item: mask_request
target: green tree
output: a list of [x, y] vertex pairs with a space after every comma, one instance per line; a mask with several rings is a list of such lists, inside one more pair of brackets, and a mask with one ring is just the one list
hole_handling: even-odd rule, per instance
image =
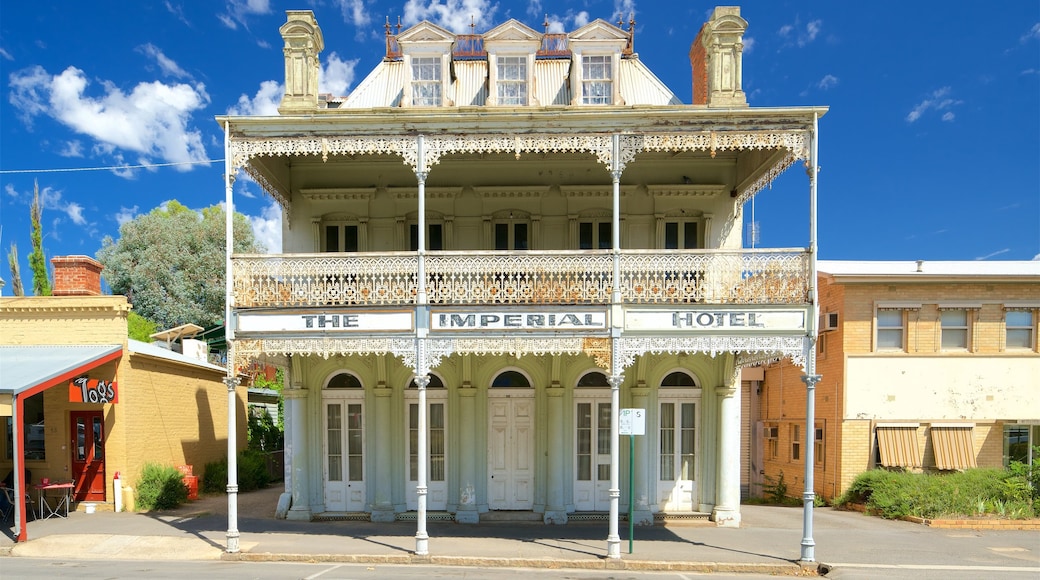
[[131, 311], [128, 316], [128, 334], [129, 338], [145, 342], [152, 342], [151, 335], [158, 331], [157, 324], [143, 317], [135, 312]]
[[[205, 327], [221, 324], [224, 316], [225, 281], [225, 214], [223, 208], [217, 205], [196, 211], [172, 200], [123, 224], [118, 241], [106, 236], [96, 257], [104, 267], [103, 276], [114, 293], [126, 295], [137, 314], [157, 324], [161, 330], [190, 322]], [[252, 253], [260, 251], [246, 216], [236, 213], [234, 217], [234, 253]]]
[[33, 280], [33, 291], [35, 296], [51, 296], [51, 287], [46, 259], [42, 243], [42, 206], [40, 202], [38, 182], [34, 181], [34, 198], [30, 209], [31, 225], [31, 237], [32, 251], [29, 255], [29, 262]]
[[12, 243], [10, 249], [8, 256], [8, 260], [12, 278], [11, 282], [12, 288], [12, 294], [15, 296], [24, 296], [24, 290], [21, 279], [16, 244]]

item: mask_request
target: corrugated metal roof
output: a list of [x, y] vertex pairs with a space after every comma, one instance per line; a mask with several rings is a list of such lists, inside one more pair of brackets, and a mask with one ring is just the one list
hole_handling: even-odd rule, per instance
[[405, 69], [403, 61], [381, 61], [379, 65], [368, 75], [346, 99], [339, 108], [359, 108], [392, 107], [400, 106], [405, 78]]
[[486, 104], [487, 92], [488, 64], [486, 60], [465, 60], [463, 61], [455, 61], [453, 65], [456, 77], [454, 85], [455, 92], [454, 101], [456, 106], [469, 106], [473, 105], [480, 106]]
[[8, 394], [17, 394], [52, 381], [61, 379], [71, 373], [84, 372], [122, 353], [122, 345], [106, 345], [36, 345], [0, 346], [0, 392]]
[[535, 61], [533, 70], [535, 81], [535, 93], [539, 104], [543, 106], [554, 105], [569, 105], [571, 99], [568, 78], [571, 63], [570, 59], [540, 59]]
[[223, 372], [227, 370], [223, 367], [219, 366], [158, 346], [129, 338], [128, 343], [128, 348], [131, 354], [140, 354], [168, 360], [201, 368]]
[[621, 95], [626, 105], [677, 105], [682, 103], [667, 86], [647, 67], [637, 58], [626, 58], [621, 60], [619, 76]]

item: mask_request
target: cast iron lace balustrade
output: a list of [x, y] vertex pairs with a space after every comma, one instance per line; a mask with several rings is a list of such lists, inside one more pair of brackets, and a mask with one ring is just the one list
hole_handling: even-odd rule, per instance
[[[809, 294], [809, 256], [804, 250], [623, 250], [619, 285], [623, 302], [638, 304], [807, 304]], [[426, 283], [429, 302], [436, 305], [609, 304], [612, 287], [612, 257], [609, 251], [572, 252], [568, 251], [488, 252], [428, 252], [426, 259]], [[349, 254], [239, 255], [232, 258], [234, 302], [236, 308], [414, 305], [417, 294], [417, 256], [411, 253]]]

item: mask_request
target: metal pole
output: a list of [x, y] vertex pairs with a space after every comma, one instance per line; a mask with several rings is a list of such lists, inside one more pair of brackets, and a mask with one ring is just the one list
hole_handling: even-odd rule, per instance
[[[618, 530], [619, 504], [620, 491], [619, 482], [619, 423], [620, 401], [619, 391], [622, 380], [618, 354], [620, 329], [615, 327], [611, 329], [612, 335], [611, 343], [612, 349], [611, 376], [609, 380], [611, 387], [611, 450], [609, 504], [609, 516], [607, 546], [607, 557], [620, 560], [620, 538]], [[620, 189], [619, 136], [615, 133], [612, 137], [612, 160], [611, 169], [613, 194], [612, 242], [613, 264], [612, 295], [612, 308], [618, 308], [621, 301], [620, 280], [620, 235], [619, 231]]]
[[230, 153], [230, 121], [224, 121], [225, 193], [225, 303], [224, 314], [225, 342], [227, 346], [227, 375], [224, 380], [228, 390], [228, 420], [227, 424], [228, 436], [228, 480], [227, 484], [228, 502], [228, 523], [226, 552], [236, 554], [239, 550], [239, 531], [237, 527], [237, 495], [238, 491], [237, 474], [237, 405], [236, 387], [238, 382], [234, 361], [232, 342], [234, 337], [231, 316], [233, 289], [232, 255], [234, 247], [233, 236], [233, 220], [234, 214], [232, 178], [233, 164]]
[[818, 113], [814, 113], [809, 169], [810, 183], [810, 281], [810, 314], [807, 324], [808, 333], [805, 343], [805, 375], [801, 378], [806, 385], [806, 424], [804, 436], [805, 461], [803, 499], [803, 537], [801, 543], [801, 562], [814, 562], [813, 515], [815, 497], [814, 488], [814, 464], [815, 386], [821, 377], [816, 374], [816, 359], [817, 323], [819, 312], [817, 280], [817, 200], [818, 152]]
[[633, 554], [634, 520], [634, 503], [633, 499], [634, 495], [634, 439], [635, 435], [629, 435], [630, 443], [629, 481], [629, 507], [628, 511], [629, 527], [629, 554]]

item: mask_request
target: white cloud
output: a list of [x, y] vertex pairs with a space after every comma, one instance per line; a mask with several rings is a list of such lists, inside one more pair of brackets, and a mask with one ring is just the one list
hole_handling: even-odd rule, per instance
[[833, 75], [827, 74], [820, 80], [817, 86], [823, 90], [827, 90], [834, 87], [838, 85], [839, 79]]
[[277, 110], [284, 92], [284, 86], [276, 81], [270, 80], [261, 83], [260, 88], [252, 99], [244, 94], [240, 96], [237, 105], [230, 107], [228, 111], [228, 115], [251, 116], [270, 116], [279, 115]]
[[428, 20], [457, 34], [465, 34], [471, 31], [470, 23], [475, 24], [477, 31], [487, 30], [493, 22], [493, 17], [498, 5], [487, 0], [407, 0], [404, 9], [403, 25], [410, 26], [424, 20]]
[[137, 51], [155, 60], [165, 76], [172, 76], [178, 78], [191, 78], [191, 75], [185, 71], [174, 61], [166, 56], [159, 48], [149, 42], [148, 44], [137, 47]]
[[83, 209], [81, 205], [75, 202], [70, 202], [62, 209], [76, 225], [86, 225], [86, 219], [82, 216]]
[[119, 226], [134, 219], [139, 214], [139, 207], [136, 205], [130, 208], [123, 207], [121, 206], [119, 211], [113, 216]]
[[371, 19], [365, 8], [365, 4], [364, 0], [337, 0], [344, 18], [348, 22], [356, 26], [363, 26], [369, 24]]
[[58, 154], [64, 157], [84, 157], [82, 141], [76, 140], [66, 141], [62, 150], [58, 150]]
[[218, 17], [224, 25], [231, 29], [237, 29], [239, 24], [248, 29], [247, 18], [251, 16], [267, 14], [271, 12], [269, 0], [227, 0], [227, 11], [223, 14], [218, 14]]
[[321, 68], [319, 78], [319, 92], [331, 94], [335, 96], [346, 96], [354, 80], [354, 70], [360, 59], [354, 59], [345, 61], [340, 58], [337, 53], [333, 52], [329, 56], [327, 63]]
[[750, 53], [753, 51], [755, 44], [755, 39], [752, 37], [747, 37], [745, 36], [742, 41], [743, 47], [742, 51], [745, 55]]
[[262, 209], [260, 216], [247, 216], [252, 227], [255, 239], [266, 249], [266, 253], [280, 253], [282, 249], [282, 210], [278, 203], [272, 200], [269, 204]]
[[2, 57], [7, 60], [12, 61], [14, 60], [13, 56], [3, 48], [0, 48], [0, 57]]
[[993, 252], [984, 256], [974, 258], [977, 261], [986, 260], [1002, 254], [1010, 252], [1010, 248], [1006, 248]]
[[803, 47], [814, 41], [822, 29], [822, 20], [818, 19], [809, 22], [803, 29], [798, 19], [794, 24], [783, 25], [777, 32], [786, 41], [785, 45], [795, 44], [799, 47]]
[[569, 10], [563, 15], [552, 14], [548, 15], [548, 20], [549, 24], [548, 31], [550, 33], [560, 34], [579, 29], [590, 22], [590, 17], [588, 11], [580, 11], [576, 12]]
[[[103, 94], [97, 98], [86, 94], [89, 82], [83, 71], [71, 66], [58, 75], [51, 76], [40, 65], [11, 74], [10, 80], [11, 91], [9, 100], [21, 113], [28, 124], [35, 115], [48, 115], [73, 130], [96, 140], [95, 151], [114, 153], [118, 149], [136, 152], [147, 162], [151, 158], [158, 158], [166, 162], [186, 162], [207, 160], [207, 155], [202, 143], [200, 130], [189, 126], [192, 113], [206, 107], [211, 100], [203, 85], [174, 84], [168, 85], [159, 82], [139, 83], [127, 94], [110, 82], [102, 80]], [[184, 171], [190, 170], [190, 165], [178, 167]]]
[[950, 109], [954, 106], [961, 104], [962, 101], [951, 98], [950, 95], [952, 91], [951, 87], [947, 86], [934, 91], [930, 97], [923, 100], [912, 108], [906, 117], [906, 122], [913, 123], [919, 119], [930, 110], [942, 111], [941, 119], [948, 122], [954, 120], [954, 114]]
[[1040, 21], [1031, 27], [1029, 31], [1020, 38], [1020, 42], [1025, 43], [1032, 39], [1040, 39]]
[[[63, 214], [76, 225], [87, 225], [87, 221], [83, 214], [84, 209], [82, 205], [76, 202], [63, 200], [63, 195], [61, 191], [49, 186], [39, 187], [39, 197], [41, 206], [44, 211], [56, 211]], [[20, 200], [27, 205], [31, 204], [33, 196], [32, 192], [19, 193], [11, 184], [7, 184], [4, 191], [11, 197]], [[58, 217], [53, 219], [53, 223], [56, 227], [61, 224], [64, 218]]]
[[164, 3], [167, 10], [168, 11], [175, 16], [182, 22], [190, 26], [190, 22], [186, 18], [184, 15], [182, 6], [173, 4], [168, 0]]

